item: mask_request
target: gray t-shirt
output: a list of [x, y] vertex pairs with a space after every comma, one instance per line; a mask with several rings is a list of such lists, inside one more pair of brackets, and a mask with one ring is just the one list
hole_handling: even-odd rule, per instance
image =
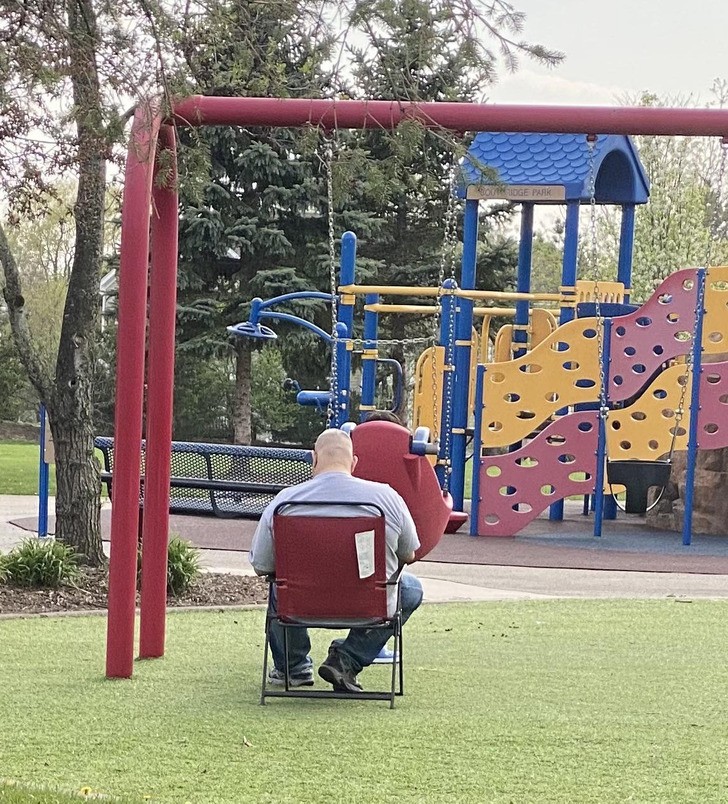
[[[386, 528], [386, 561], [388, 578], [399, 569], [400, 559], [408, 558], [420, 545], [415, 526], [406, 504], [400, 495], [388, 485], [354, 477], [344, 472], [324, 472], [310, 480], [281, 491], [264, 511], [254, 536], [249, 558], [252, 565], [258, 572], [267, 573], [274, 572], [275, 566], [272, 522], [274, 509], [281, 503], [294, 500], [304, 502], [363, 502], [377, 504], [384, 512]], [[369, 510], [327, 505], [319, 508], [307, 505], [297, 509], [294, 505], [285, 512], [291, 515], [322, 516], [357, 516], [372, 513], [373, 509]]]

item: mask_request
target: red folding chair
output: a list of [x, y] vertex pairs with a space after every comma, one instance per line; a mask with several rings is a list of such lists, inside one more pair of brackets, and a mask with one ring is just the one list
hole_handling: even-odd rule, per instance
[[[381, 508], [369, 503], [316, 503], [291, 501], [280, 504], [274, 511], [273, 530], [276, 572], [270, 579], [269, 599], [275, 587], [277, 606], [276, 614], [268, 613], [266, 620], [261, 705], [269, 697], [341, 698], [390, 701], [390, 708], [394, 708], [395, 695], [403, 695], [402, 620], [397, 572], [392, 578], [387, 576], [385, 545], [385, 519]], [[389, 691], [366, 691], [358, 693], [289, 688], [288, 629], [298, 627], [333, 629], [370, 628], [393, 630], [395, 655], [399, 655], [399, 663], [392, 663], [391, 684]], [[285, 664], [283, 689], [270, 689], [267, 684], [270, 626], [276, 621], [283, 629]], [[373, 573], [362, 579], [356, 541], [357, 534], [373, 532]], [[350, 508], [361, 515], [345, 516], [308, 516], [300, 513], [302, 508], [323, 505]], [[388, 591], [397, 588], [394, 614], [388, 614]], [[290, 509], [297, 509], [295, 513], [287, 514]]]

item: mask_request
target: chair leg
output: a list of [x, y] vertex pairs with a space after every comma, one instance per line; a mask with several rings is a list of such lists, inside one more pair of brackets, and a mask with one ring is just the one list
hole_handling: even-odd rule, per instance
[[260, 705], [265, 705], [265, 695], [267, 680], [268, 659], [269, 643], [269, 638], [270, 616], [266, 614], [265, 630], [264, 653], [263, 670]]
[[289, 692], [289, 662], [288, 639], [288, 627], [283, 625], [283, 636], [284, 658], [284, 688], [286, 692]]
[[401, 616], [398, 620], [399, 650], [399, 694], [401, 697], [404, 693], [404, 682], [403, 659], [403, 630], [401, 620]]

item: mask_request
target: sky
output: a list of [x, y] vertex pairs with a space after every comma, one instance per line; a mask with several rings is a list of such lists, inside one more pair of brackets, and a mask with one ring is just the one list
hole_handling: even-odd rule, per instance
[[516, 74], [501, 73], [499, 83], [489, 90], [487, 99], [493, 103], [620, 105], [620, 96], [652, 92], [662, 97], [681, 97], [692, 105], [701, 105], [710, 100], [710, 88], [716, 78], [728, 78], [728, 0], [611, 0], [599, 3], [588, 0], [511, 0], [514, 7], [527, 15], [522, 38], [563, 52], [567, 56], [560, 66], [549, 69], [523, 58]]

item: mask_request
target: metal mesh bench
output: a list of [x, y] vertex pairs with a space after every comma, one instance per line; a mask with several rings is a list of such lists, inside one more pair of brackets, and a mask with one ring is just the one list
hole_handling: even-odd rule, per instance
[[[259, 517], [276, 494], [283, 489], [312, 478], [312, 454], [309, 450], [186, 442], [172, 442], [170, 490], [170, 511], [174, 513], [205, 513], [227, 518], [238, 517]], [[104, 468], [101, 474], [102, 482], [106, 483], [110, 499], [112, 495], [114, 463], [114, 439], [110, 437], [96, 437], [95, 446], [103, 454]], [[144, 500], [145, 442], [142, 442], [140, 506]]]

